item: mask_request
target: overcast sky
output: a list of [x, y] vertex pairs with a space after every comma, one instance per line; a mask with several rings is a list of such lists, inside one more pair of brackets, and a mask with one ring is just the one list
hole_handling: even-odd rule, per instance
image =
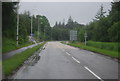
[[38, 15], [43, 15], [47, 17], [49, 21], [51, 26], [53, 26], [57, 20], [59, 23], [59, 21], [63, 22], [64, 20], [66, 23], [69, 17], [70, 16], [71, 16], [73, 20], [79, 22], [77, 23], [85, 24], [89, 23], [93, 19], [100, 8], [100, 7], [102, 3], [105, 11], [106, 11], [110, 10], [111, 6], [111, 3], [109, 2], [21, 2], [20, 4], [19, 13], [26, 11], [24, 10], [30, 11], [31, 14], [37, 15], [40, 14]]

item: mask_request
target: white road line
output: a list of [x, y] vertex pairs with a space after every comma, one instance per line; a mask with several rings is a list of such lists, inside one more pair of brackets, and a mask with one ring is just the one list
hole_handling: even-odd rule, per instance
[[80, 63], [80, 61], [79, 61], [73, 57], [72, 56], [73, 60], [74, 60], [78, 63]]
[[102, 81], [105, 81], [103, 80], [97, 75], [87, 67], [85, 66], [83, 67], [86, 69], [91, 73], [97, 78]]
[[70, 55], [67, 51], [66, 54]]

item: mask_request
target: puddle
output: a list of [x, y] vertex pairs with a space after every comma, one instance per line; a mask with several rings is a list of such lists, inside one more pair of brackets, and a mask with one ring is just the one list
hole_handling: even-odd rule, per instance
[[40, 53], [42, 49], [40, 49], [34, 53], [29, 59], [28, 57], [28, 60], [24, 62], [26, 64], [24, 65], [31, 66], [35, 66], [35, 64], [39, 61], [41, 56], [38, 54]]
[[23, 75], [19, 75], [22, 73], [26, 75], [29, 71], [31, 67], [35, 66], [38, 62], [39, 61], [40, 61], [41, 56], [40, 55], [41, 49], [42, 51], [44, 47], [45, 50], [45, 45], [42, 47], [31, 56], [16, 70], [9, 76], [4, 79], [11, 79], [12, 81], [16, 81], [16, 79], [22, 76], [25, 76]]
[[28, 71], [30, 67], [32, 67], [36, 65], [40, 59], [42, 57], [38, 54], [41, 52], [42, 48], [41, 48], [37, 51], [33, 54], [33, 55], [28, 58], [18, 70], [17, 70], [13, 72], [16, 72], [6, 78], [9, 79], [13, 79], [11, 80], [15, 81], [18, 75], [22, 72]]
[[37, 54], [31, 59], [30, 63], [29, 61], [27, 65], [32, 66], [34, 66], [40, 59], [40, 58], [39, 54]]

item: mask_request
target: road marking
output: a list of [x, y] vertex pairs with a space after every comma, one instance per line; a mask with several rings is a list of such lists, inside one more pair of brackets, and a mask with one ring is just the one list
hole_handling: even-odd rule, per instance
[[73, 60], [74, 60], [78, 63], [80, 63], [80, 61], [79, 61], [73, 57], [72, 56]]
[[95, 76], [95, 77], [102, 81], [105, 81], [103, 80], [97, 75], [87, 67], [85, 66], [83, 67]]
[[70, 55], [67, 51], [66, 54]]

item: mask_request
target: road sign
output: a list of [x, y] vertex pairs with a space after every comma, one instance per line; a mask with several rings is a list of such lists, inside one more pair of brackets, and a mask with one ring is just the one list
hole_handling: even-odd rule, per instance
[[77, 39], [77, 31], [75, 30], [71, 30], [70, 33], [70, 41], [78, 40]]

